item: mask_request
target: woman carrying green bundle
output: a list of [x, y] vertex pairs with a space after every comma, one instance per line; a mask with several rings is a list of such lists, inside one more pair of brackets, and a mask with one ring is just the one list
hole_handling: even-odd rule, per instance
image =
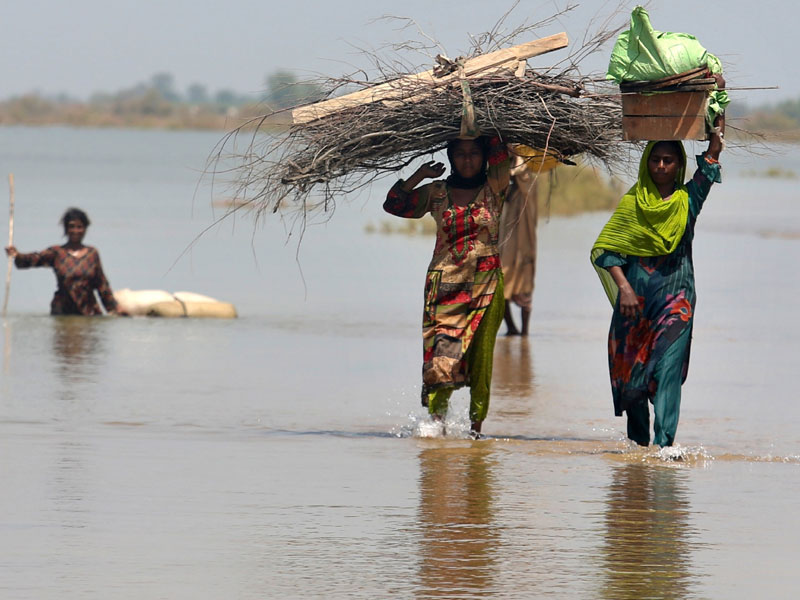
[[437, 224], [436, 244], [426, 278], [423, 323], [423, 368], [422, 403], [434, 418], [441, 421], [447, 413], [449, 398], [455, 388], [470, 385], [470, 407], [471, 435], [479, 438], [482, 424], [488, 412], [495, 338], [504, 314], [503, 278], [498, 247], [500, 212], [509, 184], [510, 157], [506, 147], [498, 138], [479, 137], [475, 139], [453, 139], [446, 146], [452, 173], [446, 179], [420, 185], [424, 179], [441, 177], [445, 170], [444, 164], [431, 162], [423, 165], [405, 181], [399, 180], [389, 192], [383, 209], [398, 217], [419, 218], [430, 212]]
[[[721, 181], [719, 157], [723, 144], [724, 116], [720, 115], [716, 120], [707, 151], [697, 157], [698, 167], [692, 179], [684, 185], [686, 156], [682, 143], [677, 141], [649, 142], [640, 161], [638, 181], [623, 197], [593, 246], [591, 257], [614, 309], [608, 339], [609, 366], [615, 414], [627, 413], [627, 436], [640, 445], [647, 446], [650, 441], [649, 400], [654, 406], [654, 443], [662, 447], [673, 445], [678, 423], [682, 383], [687, 377], [696, 296], [692, 256], [692, 244], [696, 221], [713, 183]], [[724, 79], [717, 75], [719, 89], [724, 87]]]

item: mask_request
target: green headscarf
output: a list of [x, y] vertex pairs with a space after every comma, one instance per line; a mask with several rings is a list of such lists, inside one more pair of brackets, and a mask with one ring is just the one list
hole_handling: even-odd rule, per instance
[[676, 249], [684, 234], [689, 212], [688, 191], [683, 183], [686, 164], [686, 154], [681, 142], [677, 142], [681, 152], [682, 164], [676, 175], [676, 189], [668, 200], [664, 201], [649, 173], [648, 161], [653, 148], [658, 142], [650, 140], [641, 158], [637, 182], [622, 198], [613, 214], [601, 232], [592, 248], [591, 259], [599, 276], [611, 303], [615, 305], [618, 289], [608, 271], [594, 265], [595, 259], [606, 250], [626, 255], [643, 256], [658, 256], [670, 254]]

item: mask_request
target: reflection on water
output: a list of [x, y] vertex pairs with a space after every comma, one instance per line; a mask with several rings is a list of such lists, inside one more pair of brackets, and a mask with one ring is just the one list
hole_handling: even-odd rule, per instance
[[[16, 215], [30, 249], [49, 242], [67, 189], [97, 221], [91, 241], [103, 251], [104, 265], [115, 287], [188, 289], [233, 301], [244, 317], [233, 321], [45, 317], [54, 286], [50, 272], [20, 273], [3, 330], [4, 364], [0, 379], [0, 540], [0, 596], [18, 600], [108, 596], [119, 599], [464, 597], [468, 598], [789, 598], [797, 588], [796, 545], [800, 524], [792, 503], [800, 491], [798, 463], [800, 404], [793, 400], [799, 322], [786, 298], [798, 297], [800, 278], [790, 277], [798, 250], [796, 184], [740, 180], [720, 187], [706, 209], [695, 249], [704, 274], [704, 310], [680, 430], [681, 460], [630, 447], [609, 408], [605, 338], [609, 311], [585, 254], [608, 215], [555, 218], [540, 229], [541, 262], [537, 268], [537, 316], [532, 338], [497, 338], [488, 434], [512, 434], [477, 443], [390, 436], [425, 415], [418, 405], [419, 276], [431, 259], [426, 241], [362, 235], [362, 222], [380, 219], [383, 188], [367, 192], [326, 226], [308, 232], [299, 250], [273, 218], [255, 232], [247, 221], [209, 233], [166, 275], [168, 267], [211, 218], [203, 208], [190, 215], [197, 173], [219, 134], [1, 127], [8, 163], [29, 187]], [[746, 245], [743, 267], [729, 260]], [[375, 282], [352, 294], [353, 284], [368, 279]], [[766, 411], [753, 398], [769, 398]]]
[[603, 597], [617, 600], [646, 598], [677, 599], [690, 597], [692, 583], [697, 579], [691, 571], [692, 539], [695, 533], [689, 522], [690, 512], [684, 471], [677, 469], [636, 464], [629, 464], [614, 469], [606, 500], [605, 535], [603, 554], [605, 580]]
[[529, 398], [533, 392], [534, 386], [534, 376], [529, 337], [499, 337], [495, 346], [493, 369], [493, 386], [499, 392], [514, 398]]
[[104, 337], [101, 333], [102, 319], [82, 316], [61, 316], [52, 318], [53, 324], [53, 336], [52, 341], [53, 353], [64, 392], [70, 394], [70, 384], [90, 382], [95, 380], [98, 358], [104, 354]]
[[9, 370], [11, 351], [11, 323], [5, 318], [3, 318], [3, 332], [4, 330], [3, 339], [4, 337], [3, 346], [3, 374], [7, 375]]
[[493, 587], [498, 538], [493, 516], [494, 502], [492, 491], [495, 484], [492, 470], [493, 462], [490, 446], [481, 443], [466, 447], [435, 447], [423, 449], [419, 454], [420, 470], [420, 493], [419, 522], [421, 530], [419, 593], [421, 597], [454, 597], [465, 598], [480, 597]]

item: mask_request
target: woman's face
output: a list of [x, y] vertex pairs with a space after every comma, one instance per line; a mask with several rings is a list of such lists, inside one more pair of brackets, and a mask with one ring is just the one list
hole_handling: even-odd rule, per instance
[[654, 146], [648, 158], [648, 169], [653, 182], [657, 185], [667, 185], [676, 181], [677, 175], [682, 163], [681, 158], [672, 144], [665, 144], [659, 143]]
[[66, 226], [66, 234], [69, 242], [73, 244], [80, 244], [85, 236], [86, 230], [86, 226], [79, 220], [70, 220]]
[[452, 152], [452, 158], [453, 166], [461, 177], [468, 179], [479, 175], [483, 167], [484, 160], [482, 151], [478, 143], [472, 140], [461, 140], [455, 147]]

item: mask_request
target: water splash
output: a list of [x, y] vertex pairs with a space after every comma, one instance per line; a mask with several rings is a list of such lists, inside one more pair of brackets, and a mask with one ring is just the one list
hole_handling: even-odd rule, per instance
[[441, 438], [445, 437], [445, 424], [441, 421], [437, 421], [433, 419], [428, 419], [424, 420], [419, 420], [416, 425], [413, 434], [414, 437], [423, 438]]
[[406, 422], [393, 427], [390, 432], [396, 438], [410, 438], [459, 439], [471, 439], [471, 424], [467, 416], [454, 416], [451, 411], [444, 421], [436, 421], [428, 413], [412, 412], [408, 414]]
[[641, 454], [640, 461], [652, 464], [664, 464], [674, 466], [710, 466], [708, 465], [716, 459], [702, 446], [685, 446], [677, 445], [669, 447], [654, 448], [652, 447], [643, 448], [633, 445], [633, 449], [629, 450], [630, 454], [637, 453]]

